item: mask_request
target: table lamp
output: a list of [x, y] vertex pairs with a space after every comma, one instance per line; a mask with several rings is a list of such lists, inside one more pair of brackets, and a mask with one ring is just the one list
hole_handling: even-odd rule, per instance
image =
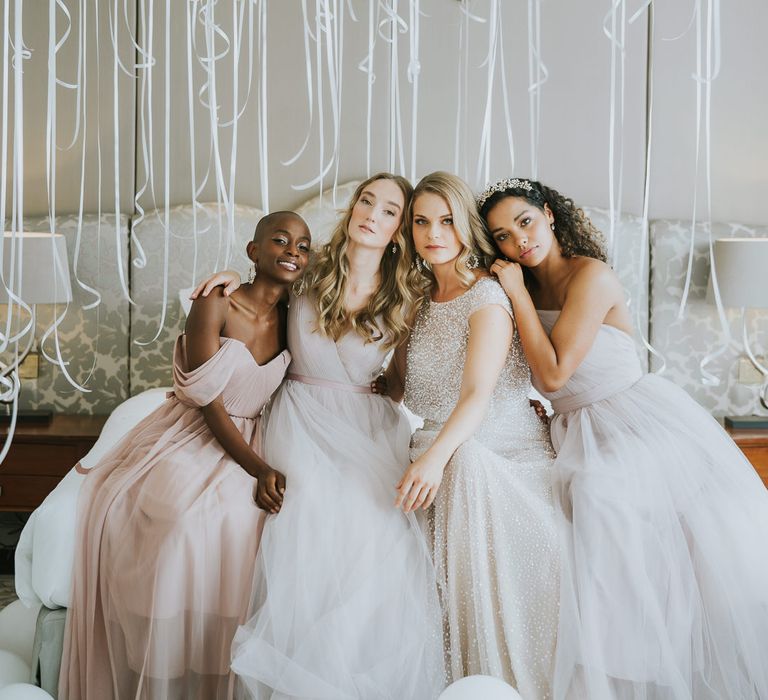
[[[18, 361], [7, 365], [1, 372], [5, 378], [21, 363], [31, 350], [36, 336], [36, 305], [41, 304], [57, 304], [71, 302], [72, 296], [65, 236], [64, 235], [39, 232], [26, 232], [13, 234], [6, 231], [3, 235], [3, 280], [4, 284], [0, 284], [0, 304], [7, 303], [9, 299], [8, 288], [31, 307], [31, 328], [26, 346], [19, 356]], [[50, 417], [50, 412], [33, 412], [19, 413], [19, 420], [43, 420]], [[21, 274], [21, 286], [19, 289], [19, 270]], [[19, 266], [19, 254], [21, 259]]]
[[[738, 238], [717, 239], [714, 244], [714, 261], [719, 291], [723, 306], [742, 309], [742, 339], [747, 357], [763, 378], [760, 394], [760, 401], [764, 408], [768, 408], [768, 370], [752, 352], [748, 339], [746, 315], [748, 309], [768, 309], [768, 237]], [[768, 428], [768, 417], [754, 416], [741, 417], [725, 416], [725, 426], [732, 428]]]

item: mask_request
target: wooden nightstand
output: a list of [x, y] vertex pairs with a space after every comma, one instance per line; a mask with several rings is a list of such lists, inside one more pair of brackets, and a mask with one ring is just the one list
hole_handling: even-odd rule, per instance
[[747, 458], [752, 464], [766, 486], [768, 486], [768, 430], [753, 429], [751, 430], [741, 429], [737, 430], [733, 429], [728, 429], [728, 433], [744, 453]]
[[[70, 415], [53, 415], [50, 422], [46, 424], [17, 425], [10, 449], [0, 468], [0, 511], [32, 511], [39, 505], [64, 476], [90, 449], [97, 439], [108, 416]], [[7, 426], [1, 426], [0, 437], [7, 435]]]

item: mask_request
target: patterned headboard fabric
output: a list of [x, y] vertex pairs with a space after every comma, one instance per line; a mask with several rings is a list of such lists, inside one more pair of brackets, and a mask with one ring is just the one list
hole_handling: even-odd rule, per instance
[[246, 273], [249, 263], [245, 253], [246, 243], [250, 241], [262, 212], [254, 207], [236, 206], [234, 210], [234, 240], [227, 242], [226, 232], [220, 237], [218, 231], [226, 228], [226, 211], [214, 204], [197, 206], [197, 246], [194, 245], [193, 205], [181, 205], [170, 210], [167, 302], [163, 327], [159, 330], [162, 312], [165, 234], [160, 211], [147, 212], [146, 217], [134, 230], [131, 241], [131, 258], [136, 259], [141, 245], [146, 256], [146, 266], [140, 267], [132, 266], [131, 290], [136, 306], [131, 309], [130, 350], [130, 390], [132, 395], [153, 387], [172, 385], [171, 365], [173, 345], [178, 334], [183, 330], [185, 317], [181, 310], [178, 291], [189, 288], [214, 271], [230, 268]]
[[[215, 204], [197, 205], [197, 251], [193, 243], [193, 206], [181, 205], [170, 211], [169, 264], [166, 316], [163, 329], [158, 333], [161, 311], [165, 238], [161, 212], [147, 212], [144, 219], [130, 227], [127, 218], [122, 216], [117, 237], [114, 216], [84, 217], [78, 273], [80, 280], [103, 291], [102, 304], [94, 310], [81, 308], [94, 298], [73, 280], [74, 300], [60, 329], [62, 352], [73, 377], [93, 390], [85, 395], [71, 388], [58, 368], [41, 361], [40, 378], [22, 382], [21, 408], [52, 407], [55, 411], [75, 413], [108, 413], [125, 398], [151, 387], [171, 385], [171, 346], [184, 324], [178, 293], [218, 268], [230, 267], [245, 274], [249, 266], [244, 250], [262, 213], [254, 207], [235, 206], [234, 237], [227, 248], [226, 235], [219, 238], [220, 222], [226, 231], [226, 212]], [[636, 309], [636, 341], [640, 357], [646, 367], [649, 358], [641, 339], [644, 335], [667, 362], [666, 375], [715, 414], [747, 414], [755, 407], [757, 387], [737, 383], [737, 361], [741, 351], [738, 313], [729, 310], [733, 342], [708, 368], [723, 380], [719, 387], [702, 383], [698, 362], [722, 342], [716, 311], [705, 299], [709, 268], [705, 234], [697, 234], [690, 299], [683, 318], [676, 318], [687, 265], [689, 223], [663, 220], [651, 222], [645, 271], [641, 272], [644, 237], [640, 217], [621, 215], [615, 225], [614, 265], [626, 291], [631, 308]], [[326, 242], [358, 183], [350, 182], [310, 199], [297, 209], [312, 229], [314, 248]], [[759, 355], [768, 350], [768, 312], [751, 312], [751, 337]], [[746, 227], [733, 224], [718, 224], [713, 226], [713, 237], [768, 235], [768, 227]], [[57, 217], [57, 230], [67, 236], [70, 271], [74, 271], [76, 217]], [[118, 239], [134, 305], [130, 305], [121, 288], [116, 263]], [[610, 217], [605, 209], [587, 208], [587, 214], [607, 236]], [[39, 307], [38, 338], [50, 323], [53, 309]], [[46, 220], [27, 220], [24, 228], [48, 230]], [[650, 369], [659, 370], [660, 360], [653, 357]]]
[[[56, 231], [65, 235], [73, 297], [58, 331], [62, 356], [73, 379], [89, 389], [89, 393], [82, 393], [71, 386], [59, 368], [40, 358], [38, 379], [22, 379], [19, 401], [19, 410], [44, 408], [53, 412], [107, 414], [129, 396], [128, 365], [129, 327], [129, 304], [120, 284], [117, 263], [118, 240], [125, 268], [128, 254], [128, 217], [121, 215], [117, 229], [115, 215], [84, 215], [82, 224], [79, 260], [76, 268], [74, 263], [78, 222], [76, 216], [56, 216]], [[39, 341], [54, 319], [54, 306], [38, 305], [36, 337]], [[50, 231], [48, 218], [27, 218], [24, 222], [25, 231]], [[99, 289], [102, 302], [95, 308], [83, 309], [96, 300], [94, 295], [82, 287], [78, 280], [84, 285]], [[45, 344], [46, 353], [56, 355], [52, 336]], [[57, 314], [61, 314], [65, 308], [57, 306]]]
[[[665, 376], [690, 394], [703, 406], [716, 415], [748, 415], [753, 412], [767, 415], [768, 411], [758, 408], [758, 385], [738, 384], [738, 361], [743, 352], [741, 340], [741, 314], [735, 310], [727, 310], [732, 340], [726, 350], [704, 368], [720, 379], [720, 386], [704, 384], [699, 366], [703, 359], [723, 346], [723, 335], [715, 305], [707, 299], [710, 270], [707, 233], [701, 229], [696, 232], [690, 293], [683, 317], [677, 317], [684, 288], [690, 241], [690, 222], [660, 220], [652, 222], [651, 235], [650, 327], [652, 344], [666, 362]], [[749, 311], [750, 344], [757, 355], [764, 355], [768, 349], [768, 311]], [[712, 224], [712, 238], [768, 236], [768, 227], [748, 227], [737, 224]], [[651, 368], [657, 371], [661, 368], [662, 360], [654, 357]]]

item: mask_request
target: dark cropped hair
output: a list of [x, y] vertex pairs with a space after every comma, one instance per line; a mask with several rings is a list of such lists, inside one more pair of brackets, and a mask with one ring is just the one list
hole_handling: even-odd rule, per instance
[[[594, 225], [581, 208], [576, 206], [572, 199], [565, 197], [555, 190], [533, 180], [524, 180], [530, 185], [530, 189], [517, 186], [507, 187], [494, 191], [484, 200], [479, 208], [480, 215], [486, 223], [489, 212], [502, 200], [508, 197], [520, 197], [543, 212], [547, 204], [554, 215], [554, 234], [559, 244], [564, 257], [583, 256], [607, 262], [607, 249], [605, 239], [602, 234]], [[489, 236], [494, 246], [495, 241]]]

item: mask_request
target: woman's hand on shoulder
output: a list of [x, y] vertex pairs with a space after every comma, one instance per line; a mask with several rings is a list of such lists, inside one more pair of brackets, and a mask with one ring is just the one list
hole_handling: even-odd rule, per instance
[[515, 294], [526, 291], [522, 267], [520, 264], [506, 260], [502, 258], [497, 258], [489, 268], [490, 273], [497, 279], [508, 296], [512, 298]]
[[219, 286], [224, 286], [223, 292], [224, 296], [228, 296], [238, 289], [241, 284], [241, 280], [240, 276], [236, 271], [230, 270], [223, 270], [225, 271], [215, 273], [199, 284], [195, 289], [190, 296], [191, 299], [196, 299], [200, 296], [207, 297], [213, 289]]
[[395, 502], [395, 507], [402, 508], [404, 512], [408, 513], [421, 507], [426, 509], [433, 503], [442, 480], [445, 466], [426, 452], [410, 465], [396, 487], [398, 493]]

